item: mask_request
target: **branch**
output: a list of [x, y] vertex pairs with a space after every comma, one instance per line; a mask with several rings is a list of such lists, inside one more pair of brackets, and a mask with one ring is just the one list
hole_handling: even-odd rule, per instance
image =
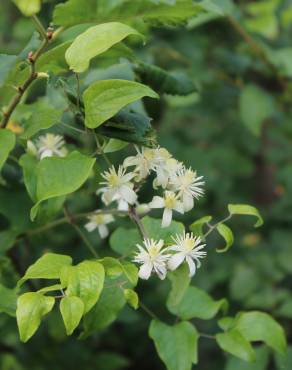
[[0, 128], [5, 128], [9, 121], [12, 114], [19, 103], [24, 94], [28, 88], [32, 83], [32, 82], [38, 78], [38, 74], [35, 69], [35, 65], [37, 60], [46, 48], [52, 39], [56, 37], [57, 34], [59, 34], [60, 30], [58, 30], [54, 33], [50, 30], [46, 31], [36, 16], [32, 19], [37, 23], [37, 27], [43, 39], [38, 49], [34, 53], [30, 52], [28, 56], [28, 60], [30, 64], [30, 73], [27, 79], [22, 85], [17, 88], [18, 92], [12, 99], [8, 105], [7, 109], [3, 113], [3, 117], [0, 123]]
[[138, 215], [135, 207], [130, 207], [129, 210], [129, 216], [131, 220], [135, 223], [138, 228], [139, 231], [142, 238], [143, 239], [149, 239], [149, 238], [143, 224], [142, 223], [140, 219], [139, 215]]

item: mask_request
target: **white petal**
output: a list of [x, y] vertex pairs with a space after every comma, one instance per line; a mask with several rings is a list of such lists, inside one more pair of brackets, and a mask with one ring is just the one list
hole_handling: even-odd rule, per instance
[[164, 206], [164, 200], [163, 198], [158, 196], [154, 196], [152, 201], [149, 203], [149, 207], [152, 208], [163, 208]]
[[182, 253], [177, 253], [173, 255], [172, 256], [168, 262], [168, 268], [172, 271], [179, 267], [184, 260], [185, 259], [185, 255]]
[[136, 202], [137, 198], [137, 196], [135, 192], [129, 187], [125, 185], [124, 185], [120, 187], [120, 192], [124, 199], [130, 204], [134, 204]]
[[125, 167], [132, 166], [136, 166], [138, 162], [138, 158], [135, 156], [131, 156], [126, 158], [125, 159], [123, 163], [124, 168]]
[[184, 193], [183, 196], [183, 203], [185, 212], [187, 212], [191, 210], [194, 206], [194, 201], [192, 196], [188, 194]]
[[165, 279], [167, 272], [167, 270], [165, 266], [160, 265], [160, 266], [155, 268], [155, 271], [160, 279], [163, 280]]
[[91, 232], [96, 229], [97, 226], [95, 222], [92, 221], [88, 222], [86, 225], [85, 223], [85, 227], [89, 233], [90, 232]]
[[178, 201], [177, 201], [174, 209], [178, 212], [182, 214], [184, 213], [184, 207], [182, 203]]
[[144, 264], [140, 267], [138, 275], [141, 279], [148, 280], [151, 274], [153, 265], [149, 262]]
[[108, 228], [104, 225], [99, 225], [98, 228], [99, 233], [101, 238], [105, 238], [107, 237], [109, 233]]
[[121, 199], [120, 199], [118, 203], [118, 210], [123, 211], [128, 211], [129, 207], [128, 203], [125, 200]]
[[165, 208], [163, 213], [162, 224], [163, 229], [164, 227], [168, 227], [171, 223], [172, 217], [172, 210], [170, 209]]
[[48, 149], [45, 149], [40, 155], [40, 159], [42, 159], [48, 157], [52, 157], [53, 155], [53, 154], [52, 150]]
[[186, 259], [187, 262], [189, 267], [190, 272], [189, 275], [191, 277], [195, 275], [196, 270], [196, 266], [194, 262], [191, 257], [187, 256]]

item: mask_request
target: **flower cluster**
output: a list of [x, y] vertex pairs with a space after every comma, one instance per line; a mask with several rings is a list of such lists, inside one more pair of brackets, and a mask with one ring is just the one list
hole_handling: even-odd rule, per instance
[[46, 133], [48, 134], [41, 136], [37, 139], [35, 143], [30, 140], [27, 143], [27, 151], [31, 154], [36, 156], [40, 159], [53, 156], [64, 157], [67, 155], [67, 149], [64, 147], [65, 143], [63, 136], [59, 135], [55, 135], [50, 133]]
[[[163, 208], [162, 228], [170, 225], [173, 211], [176, 211], [182, 214], [191, 210], [194, 206], [194, 199], [198, 199], [203, 193], [202, 187], [204, 183], [202, 176], [198, 177], [195, 171], [190, 168], [188, 169], [180, 162], [173, 158], [169, 152], [164, 148], [154, 148], [156, 149], [142, 148], [141, 150], [137, 148], [137, 155], [126, 158], [122, 166], [119, 166], [118, 171], [113, 167], [101, 174], [105, 181], [100, 183], [104, 186], [96, 192], [102, 195], [102, 200], [107, 205], [114, 201], [117, 202], [119, 210], [127, 210], [129, 206], [137, 204], [137, 195], [136, 191], [139, 187], [139, 183], [145, 180], [152, 172], [156, 174], [153, 184], [154, 189], [161, 187], [163, 192], [162, 196], [154, 196], [152, 201], [148, 204], [150, 208]], [[132, 171], [127, 173], [126, 168], [133, 167]]]
[[143, 243], [144, 246], [137, 244], [138, 252], [134, 258], [134, 262], [141, 264], [139, 271], [139, 277], [142, 279], [148, 279], [152, 272], [156, 273], [160, 279], [164, 279], [168, 270], [172, 271], [176, 269], [185, 261], [187, 262], [189, 269], [189, 276], [193, 276], [197, 270], [201, 265], [200, 259], [205, 257], [207, 253], [202, 250], [205, 246], [202, 242], [200, 237], [196, 237], [191, 233], [185, 233], [182, 235], [177, 235], [171, 239], [173, 239], [174, 244], [168, 247], [163, 248], [164, 244], [163, 240], [156, 241], [152, 239], [145, 239]]
[[[173, 210], [182, 214], [191, 210], [194, 206], [194, 200], [203, 195], [203, 183], [202, 176], [198, 177], [196, 172], [190, 168], [186, 168], [182, 163], [178, 161], [164, 148], [159, 147], [154, 149], [146, 148], [136, 148], [138, 154], [126, 158], [123, 163], [117, 169], [113, 166], [100, 175], [105, 179], [100, 182], [101, 186], [97, 191], [97, 195], [101, 195], [101, 199], [106, 206], [115, 202], [119, 211], [128, 211], [130, 207], [135, 207], [137, 211], [141, 205], [138, 204], [138, 192], [141, 185], [150, 174], [154, 174], [153, 186], [154, 190], [161, 189], [161, 195], [155, 195], [150, 203], [146, 205], [147, 211], [157, 208], [163, 208], [162, 227], [171, 225]], [[206, 256], [206, 252], [202, 250], [205, 246], [200, 238], [186, 232], [173, 238], [173, 244], [165, 247], [164, 240], [144, 239], [143, 245], [137, 244], [138, 251], [134, 258], [134, 262], [140, 264], [139, 275], [140, 279], [148, 279], [154, 271], [160, 279], [164, 279], [168, 271], [172, 271], [176, 269], [185, 261], [188, 265], [191, 277], [201, 265], [200, 259]], [[89, 221], [85, 226], [89, 233], [97, 228], [102, 238], [107, 237], [108, 233], [107, 224], [113, 221], [113, 216], [103, 215], [97, 212], [88, 217]]]

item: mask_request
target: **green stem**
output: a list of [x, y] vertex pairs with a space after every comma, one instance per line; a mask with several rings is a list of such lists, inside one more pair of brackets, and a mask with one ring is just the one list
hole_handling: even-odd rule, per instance
[[47, 39], [47, 33], [45, 29], [39, 19], [36, 15], [33, 15], [32, 18], [36, 25], [36, 27], [38, 30], [40, 34], [43, 38], [43, 39]]
[[139, 305], [143, 311], [147, 313], [152, 319], [159, 321], [159, 319], [155, 313], [150, 309], [148, 309], [150, 308], [143, 303], [144, 302], [139, 301]]
[[98, 152], [98, 153], [102, 155], [105, 161], [110, 168], [112, 165], [111, 161], [109, 159], [105, 153], [104, 152], [98, 138], [96, 133], [93, 130], [93, 133], [96, 144]]
[[[53, 40], [63, 29], [58, 29], [50, 39], [44, 31], [44, 27], [41, 24], [37, 17], [34, 18], [34, 20], [38, 25], [38, 29], [42, 36], [43, 36], [43, 40], [41, 44], [34, 54], [29, 57], [30, 69], [30, 73], [29, 75], [22, 85], [17, 88], [17, 93], [12, 99], [8, 105], [7, 109], [3, 113], [3, 117], [0, 123], [0, 128], [5, 128], [9, 121], [11, 116], [22, 98], [27, 89], [29, 88], [33, 81], [35, 81], [38, 77], [35, 67], [36, 62], [40, 56], [46, 48], [52, 39]], [[40, 32], [40, 25], [43, 30]]]
[[232, 218], [232, 215], [230, 214], [222, 220], [213, 225], [207, 224], [209, 228], [209, 230], [203, 235], [203, 239], [204, 239], [211, 233], [216, 229], [219, 224], [226, 222]]
[[75, 221], [73, 218], [69, 213], [65, 205], [64, 208], [64, 213], [68, 223], [69, 224], [74, 228], [84, 243], [95, 258], [97, 258], [99, 257], [97, 253], [94, 248], [94, 247], [91, 243], [86, 237], [83, 233], [79, 226], [76, 223], [75, 225]]
[[[49, 230], [58, 226], [63, 225], [68, 223], [68, 217], [64, 217], [57, 220], [51, 222], [47, 224], [34, 229], [30, 230], [27, 231], [26, 236], [32, 236], [43, 232]], [[107, 210], [101, 210], [84, 213], [82, 213], [74, 215], [70, 215], [70, 218], [74, 220], [75, 221], [91, 216], [95, 214], [109, 214], [124, 215], [128, 213], [126, 212], [120, 211], [116, 209], [109, 209]]]

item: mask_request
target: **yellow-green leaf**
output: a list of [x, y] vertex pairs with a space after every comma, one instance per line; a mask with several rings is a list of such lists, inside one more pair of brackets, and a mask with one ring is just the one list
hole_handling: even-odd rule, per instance
[[104, 268], [101, 263], [94, 261], [84, 261], [77, 265], [78, 266], [65, 267], [61, 273], [61, 283], [67, 287], [66, 294], [68, 296], [76, 296], [80, 297], [84, 304], [84, 312], [86, 313], [95, 305], [99, 298], [102, 290], [103, 289], [105, 273]]
[[225, 252], [231, 247], [234, 241], [234, 238], [232, 230], [226, 225], [222, 223], [217, 226], [217, 230], [219, 233], [224, 239], [226, 243], [225, 247], [224, 248], [216, 249], [216, 251], [220, 253]]
[[52, 310], [52, 309], [56, 300], [52, 297], [46, 297], [39, 293], [34, 292], [30, 292], [22, 295], [18, 298], [16, 314], [18, 327], [21, 341], [26, 342], [32, 337], [38, 328], [41, 322], [41, 318]]
[[41, 0], [14, 0], [14, 2], [22, 13], [26, 16], [29, 17], [39, 12], [41, 8]]
[[130, 289], [124, 289], [124, 296], [126, 300], [127, 303], [135, 309], [137, 309], [139, 306], [139, 298], [137, 294], [134, 290]]
[[102, 24], [91, 27], [77, 37], [66, 51], [65, 56], [67, 62], [72, 70], [77, 73], [84, 72], [89, 66], [90, 60], [100, 54], [106, 51], [114, 45], [130, 35], [137, 35], [142, 36], [141, 34], [131, 27], [122, 23], [116, 22], [111, 22]]
[[86, 156], [76, 151], [71, 153], [66, 158], [55, 157], [45, 158], [39, 162], [36, 171], [37, 180], [36, 181], [36, 192], [37, 202], [31, 210], [31, 219], [34, 220], [37, 214], [39, 205], [42, 201], [52, 198], [69, 194], [80, 188], [89, 176], [95, 162], [95, 159]]
[[243, 204], [229, 204], [228, 206], [228, 210], [231, 215], [248, 215], [257, 217], [257, 221], [254, 226], [257, 227], [261, 226], [264, 223], [262, 218], [258, 210], [254, 207], [249, 205]]
[[87, 127], [91, 128], [95, 128], [99, 126], [107, 120], [111, 118], [123, 108], [129, 104], [146, 96], [154, 98], [158, 98], [158, 95], [151, 89], [147, 86], [133, 81], [120, 80], [116, 80], [106, 80], [98, 81], [89, 86], [89, 88], [85, 91], [83, 95], [85, 107], [85, 122]]
[[9, 154], [12, 149], [14, 148], [15, 144], [15, 136], [10, 130], [6, 129], [0, 129], [0, 171]]
[[71, 335], [80, 322], [84, 312], [84, 304], [82, 300], [78, 297], [74, 296], [69, 296], [71, 297], [66, 297], [62, 298], [60, 305], [60, 309], [66, 330], [67, 335]]
[[220, 333], [216, 335], [216, 340], [221, 349], [232, 354], [237, 357], [241, 358], [243, 360], [251, 362], [255, 360], [255, 353], [252, 347], [249, 342], [240, 332], [235, 329], [224, 333]]

